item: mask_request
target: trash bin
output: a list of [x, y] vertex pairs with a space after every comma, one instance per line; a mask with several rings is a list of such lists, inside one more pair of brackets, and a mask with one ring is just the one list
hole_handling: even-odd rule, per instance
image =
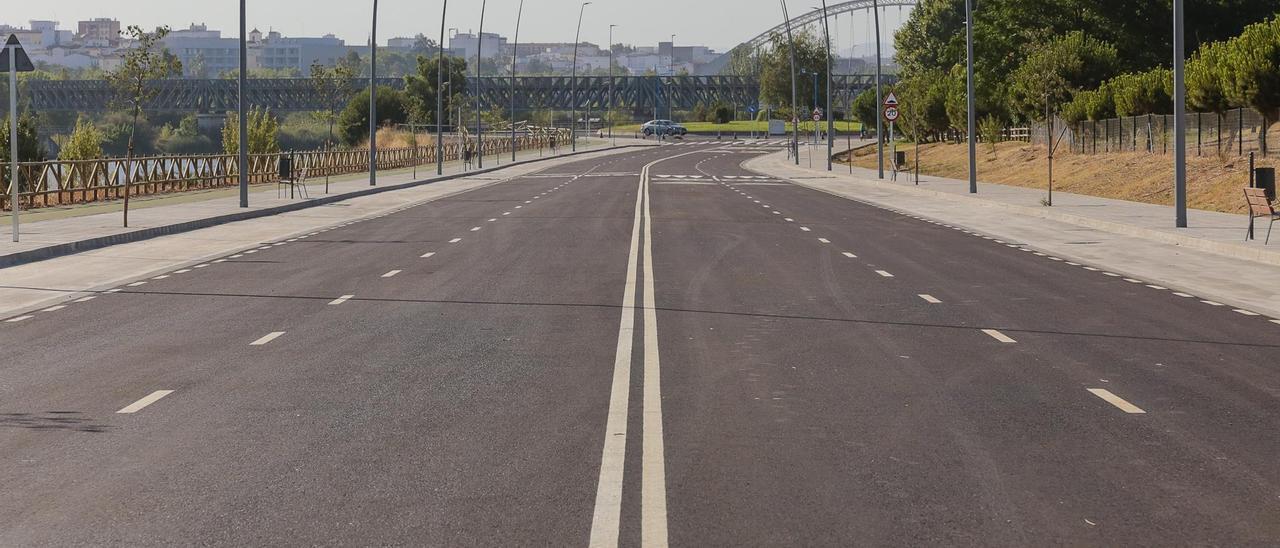
[[1268, 199], [1272, 200], [1276, 200], [1276, 187], [1275, 168], [1271, 167], [1260, 167], [1255, 168], [1254, 179], [1256, 187], [1265, 189]]
[[280, 180], [290, 180], [294, 177], [292, 173], [293, 167], [293, 158], [286, 156], [281, 156], [278, 161], [278, 174]]

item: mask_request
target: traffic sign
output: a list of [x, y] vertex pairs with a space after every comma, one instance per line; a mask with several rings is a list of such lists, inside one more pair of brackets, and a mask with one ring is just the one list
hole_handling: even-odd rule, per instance
[[751, 114], [755, 114], [758, 110], [756, 106], [754, 105], [748, 105], [746, 111]]
[[16, 59], [16, 72], [33, 72], [35, 68], [29, 57], [22, 47], [16, 35], [11, 34], [4, 48], [3, 55], [0, 55], [0, 72], [10, 72], [10, 49], [16, 50], [13, 52]]
[[886, 121], [892, 122], [896, 121], [900, 117], [900, 112], [896, 106], [886, 106], [883, 113]]
[[883, 105], [886, 107], [895, 107], [899, 105], [899, 102], [897, 98], [895, 93], [891, 92], [885, 97]]
[[813, 121], [818, 122], [822, 120], [822, 114], [820, 113], [815, 112], [813, 116]]

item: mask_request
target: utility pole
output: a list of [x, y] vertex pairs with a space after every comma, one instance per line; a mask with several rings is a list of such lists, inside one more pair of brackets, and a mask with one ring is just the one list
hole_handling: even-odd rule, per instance
[[[795, 165], [799, 165], [798, 151], [799, 131], [799, 127], [796, 74], [795, 45], [791, 26], [790, 19], [785, 0], [780, 0], [784, 16], [788, 39], [790, 58], [791, 72], [792, 106], [791, 113], [793, 120], [793, 131], [792, 152], [794, 159]], [[879, 77], [877, 68], [877, 79]]]
[[[882, 88], [882, 69], [881, 36], [879, 20], [878, 1], [873, 0], [873, 10], [876, 51], [876, 66], [875, 79], [877, 110], [883, 107]], [[882, 136], [883, 132], [883, 115], [876, 114], [877, 163], [879, 179], [884, 179], [884, 140]]]
[[1174, 121], [1175, 143], [1175, 203], [1176, 227], [1184, 228], [1188, 227], [1186, 185], [1186, 142], [1185, 109], [1186, 96], [1185, 77], [1184, 0], [1173, 0], [1174, 50], [1173, 70], [1174, 74]]
[[822, 0], [824, 34], [826, 45], [826, 102], [827, 132], [827, 171], [833, 171], [832, 155], [833, 153], [833, 131], [834, 127], [833, 118], [833, 113], [831, 109], [832, 95], [832, 67], [831, 44], [826, 0]]
[[520, 0], [517, 17], [513, 48], [511, 75], [510, 105], [511, 111], [511, 153], [512, 163], [516, 162], [517, 152], [516, 153], [517, 135], [515, 122], [516, 114], [516, 91], [515, 93], [519, 37], [519, 29], [521, 21], [524, 0]]
[[373, 0], [373, 19], [371, 28], [370, 43], [371, 64], [370, 87], [369, 134], [370, 138], [369, 153], [369, 186], [376, 186], [376, 137], [377, 121], [376, 98], [376, 50], [377, 0]]
[[965, 0], [966, 16], [966, 50], [967, 80], [966, 84], [967, 94], [967, 129], [969, 164], [969, 192], [977, 194], [976, 157], [976, 141], [975, 137], [976, 123], [976, 105], [974, 75], [974, 65], [973, 42], [974, 24], [972, 4], [972, 0]]
[[18, 47], [16, 38], [11, 38], [6, 46], [8, 56], [9, 68], [10, 131], [9, 141], [10, 157], [10, 184], [12, 227], [12, 242], [19, 242], [20, 235], [19, 216], [19, 198], [18, 137], [17, 70], [17, 53]]
[[591, 2], [583, 2], [580, 7], [580, 11], [575, 38], [572, 68], [571, 75], [571, 107], [570, 134], [571, 150], [576, 152], [576, 122], [577, 90], [576, 69], [580, 37], [580, 33], [581, 25], [586, 6], [591, 4]]
[[437, 175], [443, 175], [443, 154], [444, 150], [443, 143], [443, 92], [444, 58], [444, 43], [446, 26], [447, 6], [447, 0], [444, 0], [442, 10], [438, 60], [437, 67], [437, 107], [435, 120], [437, 128]]
[[239, 130], [238, 165], [239, 207], [244, 208], [249, 207], [248, 192], [248, 160], [247, 113], [245, 101], [247, 72], [246, 6], [246, 0], [240, 0], [240, 38], [239, 67], [237, 88], [238, 92], [238, 124]]
[[483, 135], [481, 109], [481, 95], [480, 91], [481, 73], [481, 62], [483, 58], [483, 51], [482, 46], [485, 11], [488, 0], [482, 0], [482, 9], [479, 30], [477, 37], [476, 80], [475, 87], [476, 91], [475, 95], [477, 132], [477, 167], [483, 170]]

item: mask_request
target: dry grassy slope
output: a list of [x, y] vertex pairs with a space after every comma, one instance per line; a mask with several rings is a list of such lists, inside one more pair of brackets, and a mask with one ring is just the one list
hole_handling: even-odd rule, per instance
[[[1074, 154], [1059, 149], [1054, 162], [1054, 190], [1058, 191], [1166, 205], [1172, 205], [1172, 156], [1146, 153]], [[1188, 201], [1191, 208], [1238, 213], [1245, 212], [1241, 190], [1248, 182], [1248, 157], [1189, 156], [1188, 161]], [[994, 154], [988, 146], [979, 146], [978, 172], [980, 181], [1036, 188], [1047, 188], [1047, 161], [1045, 147], [1019, 142], [998, 143]], [[931, 144], [921, 147], [921, 173], [960, 179], [967, 178], [967, 145]], [[875, 168], [874, 147], [860, 149], [855, 155], [855, 166]], [[1273, 153], [1268, 159], [1257, 158], [1258, 165], [1280, 168], [1279, 153]], [[1280, 143], [1280, 126], [1271, 131], [1272, 143]], [[913, 150], [907, 147], [909, 161]]]

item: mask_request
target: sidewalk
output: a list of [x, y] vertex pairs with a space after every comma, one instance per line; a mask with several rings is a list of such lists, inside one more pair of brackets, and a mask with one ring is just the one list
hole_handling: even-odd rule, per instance
[[[11, 214], [0, 215], [0, 268], [8, 267], [113, 245], [198, 229], [220, 224], [314, 207], [352, 198], [420, 184], [427, 184], [465, 175], [485, 173], [511, 165], [509, 154], [503, 158], [485, 157], [485, 170], [464, 171], [461, 161], [446, 162], [443, 177], [435, 176], [435, 163], [417, 166], [415, 180], [413, 168], [379, 171], [376, 187], [370, 187], [368, 172], [331, 177], [327, 195], [323, 178], [310, 180], [306, 184], [308, 198], [296, 197], [291, 200], [287, 186], [277, 191], [276, 183], [253, 185], [250, 189], [248, 208], [240, 208], [237, 187], [150, 196], [130, 200], [130, 227], [122, 227], [122, 200], [46, 208], [19, 212], [21, 242], [12, 242]], [[579, 151], [597, 151], [609, 148], [610, 142], [598, 139], [584, 139], [579, 142]], [[517, 163], [551, 158], [549, 150], [544, 153], [535, 150], [517, 153]], [[629, 139], [618, 139], [619, 147], [643, 143]], [[569, 147], [561, 147], [560, 156], [569, 155]]]
[[921, 175], [919, 186], [906, 173], [900, 173], [896, 182], [878, 180], [875, 170], [838, 165], [828, 173], [819, 153], [810, 169], [806, 150], [802, 147], [799, 167], [788, 161], [782, 152], [749, 160], [744, 167], [825, 192], [953, 224], [1065, 258], [1181, 290], [1208, 299], [1280, 317], [1280, 231], [1273, 235], [1275, 243], [1265, 247], [1261, 240], [1243, 242], [1248, 220], [1245, 215], [1189, 210], [1189, 229], [1175, 229], [1172, 207], [1056, 192], [1052, 208], [1040, 204], [1047, 191], [979, 182], [979, 194], [969, 194], [967, 181]]

